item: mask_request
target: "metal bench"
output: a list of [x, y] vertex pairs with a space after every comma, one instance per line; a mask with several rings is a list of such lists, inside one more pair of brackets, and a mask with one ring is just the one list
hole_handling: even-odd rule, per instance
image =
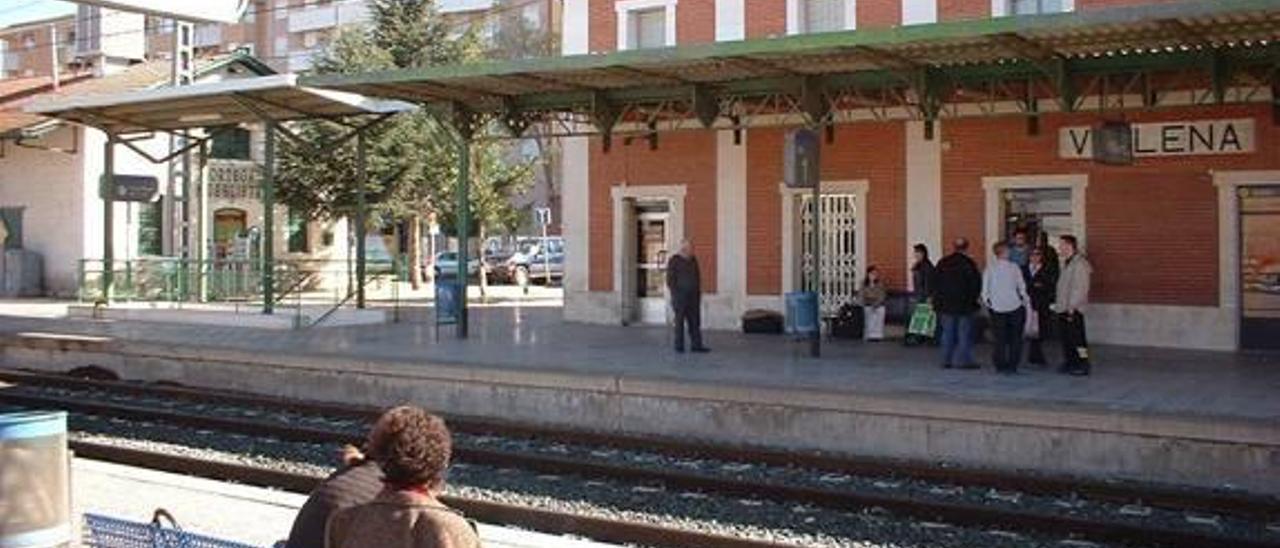
[[[89, 513], [84, 514], [84, 531], [83, 546], [90, 548], [261, 548], [241, 543], [224, 540], [183, 531], [166, 511], [158, 509], [150, 523], [137, 522]], [[171, 525], [165, 526], [161, 519], [167, 519]]]

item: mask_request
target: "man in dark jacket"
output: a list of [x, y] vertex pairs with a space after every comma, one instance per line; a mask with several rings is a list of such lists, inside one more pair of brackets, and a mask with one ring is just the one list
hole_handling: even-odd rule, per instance
[[373, 459], [368, 459], [352, 446], [343, 447], [341, 458], [344, 464], [338, 470], [320, 483], [300, 509], [291, 530], [286, 548], [325, 548], [325, 534], [328, 518], [339, 510], [367, 503], [373, 500], [383, 490], [382, 469]]
[[686, 239], [681, 242], [680, 252], [670, 258], [667, 264], [666, 281], [670, 300], [674, 315], [674, 350], [679, 353], [684, 352], [685, 331], [687, 327], [693, 353], [702, 353], [710, 351], [703, 344], [700, 323], [700, 315], [701, 295], [699, 266], [690, 241]]
[[972, 354], [974, 314], [978, 311], [982, 285], [982, 276], [975, 262], [967, 255], [969, 243], [965, 238], [959, 238], [953, 244], [953, 253], [940, 260], [935, 267], [932, 290], [933, 306], [938, 315], [941, 330], [942, 368], [978, 369]]

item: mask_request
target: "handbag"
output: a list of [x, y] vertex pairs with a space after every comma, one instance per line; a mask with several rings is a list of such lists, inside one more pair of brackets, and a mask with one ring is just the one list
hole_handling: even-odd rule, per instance
[[926, 338], [932, 338], [936, 332], [937, 318], [936, 314], [932, 306], [928, 303], [920, 303], [915, 306], [910, 319], [908, 327], [908, 334]]
[[1026, 315], [1026, 319], [1024, 327], [1024, 338], [1031, 340], [1040, 339], [1040, 328], [1039, 315], [1037, 311], [1031, 308]]

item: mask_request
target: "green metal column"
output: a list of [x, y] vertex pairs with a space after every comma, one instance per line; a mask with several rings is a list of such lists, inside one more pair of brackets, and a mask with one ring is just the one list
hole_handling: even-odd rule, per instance
[[366, 248], [367, 228], [367, 213], [366, 194], [367, 172], [366, 141], [363, 132], [358, 134], [356, 139], [357, 153], [357, 189], [356, 236], [356, 285], [357, 309], [364, 309], [366, 305], [366, 298], [365, 283], [367, 268], [367, 252]]
[[[812, 227], [811, 234], [812, 256], [811, 287], [816, 297], [815, 310], [815, 331], [811, 339], [810, 354], [814, 359], [821, 356], [822, 313], [821, 309], [822, 287], [821, 261], [822, 255], [821, 242], [821, 175], [808, 183], [812, 184]], [[809, 177], [810, 171], [806, 158], [803, 172]], [[813, 128], [814, 133], [819, 132], [821, 128]], [[821, 143], [820, 138], [815, 138], [815, 143]], [[820, 174], [820, 166], [816, 170]]]
[[111, 302], [113, 296], [114, 270], [114, 208], [115, 202], [113, 197], [115, 168], [114, 150], [115, 142], [115, 136], [108, 133], [104, 148], [104, 160], [103, 174], [100, 183], [100, 195], [103, 200], [103, 268], [101, 282], [102, 300], [107, 303]]
[[468, 272], [469, 259], [470, 207], [469, 199], [471, 148], [471, 140], [469, 135], [465, 133], [459, 137], [459, 177], [457, 187], [457, 228], [459, 247], [458, 253], [457, 282], [460, 287], [457, 333], [459, 338], [468, 338], [468, 318], [467, 293], [469, 279]]
[[275, 302], [274, 287], [274, 268], [275, 264], [274, 249], [274, 227], [275, 187], [274, 183], [275, 169], [275, 147], [276, 129], [273, 123], [267, 123], [265, 137], [262, 189], [263, 218], [262, 239], [262, 271], [261, 275], [263, 298], [263, 314], [273, 314]]

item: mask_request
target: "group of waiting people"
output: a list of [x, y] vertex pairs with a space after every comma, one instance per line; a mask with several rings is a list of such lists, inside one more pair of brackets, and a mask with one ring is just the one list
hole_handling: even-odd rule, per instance
[[451, 435], [443, 419], [416, 407], [402, 406], [385, 411], [370, 431], [364, 448], [344, 447], [341, 468], [323, 481], [309, 497], [295, 519], [286, 548], [479, 548], [480, 541], [473, 525], [458, 512], [445, 506], [438, 498], [443, 490], [452, 450]]
[[993, 259], [982, 272], [969, 254], [969, 242], [962, 237], [953, 243], [953, 252], [934, 265], [929, 260], [927, 246], [916, 244], [912, 278], [918, 300], [928, 299], [938, 316], [943, 368], [979, 369], [973, 355], [975, 317], [981, 309], [986, 308], [994, 336], [993, 365], [998, 373], [1015, 374], [1022, 360], [1024, 339], [1030, 343], [1028, 362], [1038, 365], [1047, 365], [1042, 342], [1055, 330], [1062, 343], [1063, 361], [1059, 369], [1062, 373], [1081, 376], [1091, 373], [1085, 325], [1084, 309], [1088, 302], [1092, 268], [1079, 249], [1078, 239], [1071, 235], [1060, 236], [1056, 251], [1043, 231], [1034, 244], [1030, 243], [1027, 232], [1019, 229], [1011, 241], [999, 241], [992, 246]]

